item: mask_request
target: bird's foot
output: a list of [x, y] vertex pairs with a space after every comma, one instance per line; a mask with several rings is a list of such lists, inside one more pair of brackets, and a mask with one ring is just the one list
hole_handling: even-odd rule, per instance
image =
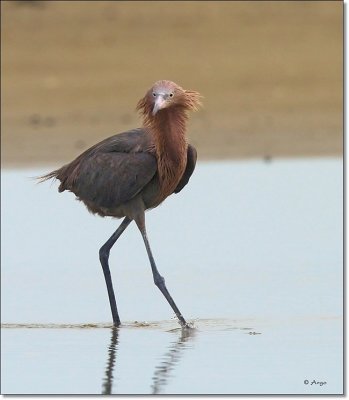
[[181, 320], [180, 318], [179, 322], [181, 326], [182, 330], [191, 330], [195, 329], [194, 323], [193, 322], [189, 322], [189, 323], [184, 320], [185, 319]]

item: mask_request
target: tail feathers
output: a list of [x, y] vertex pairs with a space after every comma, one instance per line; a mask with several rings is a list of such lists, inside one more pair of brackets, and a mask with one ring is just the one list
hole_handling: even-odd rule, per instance
[[38, 183], [41, 183], [50, 179], [57, 179], [58, 173], [59, 175], [59, 170], [56, 170], [41, 176], [34, 178], [38, 180]]

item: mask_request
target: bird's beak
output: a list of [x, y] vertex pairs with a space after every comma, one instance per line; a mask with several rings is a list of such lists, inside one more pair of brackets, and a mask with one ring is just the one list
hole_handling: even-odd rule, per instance
[[166, 101], [164, 97], [160, 95], [159, 94], [156, 98], [154, 105], [153, 110], [152, 112], [153, 116], [160, 110], [164, 108]]

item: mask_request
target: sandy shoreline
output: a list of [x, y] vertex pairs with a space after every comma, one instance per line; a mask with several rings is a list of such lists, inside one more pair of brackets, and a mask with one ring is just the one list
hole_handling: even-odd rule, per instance
[[197, 147], [200, 159], [318, 156], [339, 156], [342, 152], [342, 2], [186, 2], [179, 5], [166, 2], [52, 2], [2, 2], [2, 165], [6, 167], [47, 164], [58, 164], [69, 161], [89, 146], [104, 138], [141, 125], [134, 106], [155, 79], [171, 79], [185, 87], [200, 91], [204, 97], [204, 109], [192, 116], [189, 128], [189, 140]]

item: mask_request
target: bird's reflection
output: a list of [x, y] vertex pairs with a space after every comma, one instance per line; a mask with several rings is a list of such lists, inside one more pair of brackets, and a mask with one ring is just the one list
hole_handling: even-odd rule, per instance
[[195, 333], [195, 329], [182, 329], [179, 338], [169, 346], [168, 351], [164, 355], [160, 364], [156, 366], [155, 371], [153, 375], [152, 394], [158, 394], [166, 385], [172, 371], [176, 363], [178, 363], [183, 354], [184, 350], [187, 348], [186, 343], [189, 339], [193, 337]]
[[[164, 389], [172, 371], [176, 363], [178, 363], [186, 347], [186, 342], [194, 336], [195, 330], [193, 329], [184, 329], [179, 331], [179, 336], [177, 340], [171, 343], [163, 357], [161, 363], [155, 367], [155, 369], [152, 380], [153, 382], [151, 387], [152, 391], [152, 394], [157, 394]], [[118, 338], [119, 336], [119, 328], [113, 328], [111, 331], [111, 337], [108, 349], [108, 355], [104, 377], [102, 387], [102, 394], [107, 395], [112, 394], [112, 390], [114, 377], [114, 370], [116, 357], [119, 344]]]
[[104, 381], [103, 379], [102, 394], [103, 394], [107, 395], [112, 393], [113, 376], [113, 372], [114, 368], [117, 349], [118, 345], [118, 341], [119, 329], [117, 328], [112, 328], [111, 331], [111, 339], [110, 344], [108, 350], [108, 358], [106, 367]]

